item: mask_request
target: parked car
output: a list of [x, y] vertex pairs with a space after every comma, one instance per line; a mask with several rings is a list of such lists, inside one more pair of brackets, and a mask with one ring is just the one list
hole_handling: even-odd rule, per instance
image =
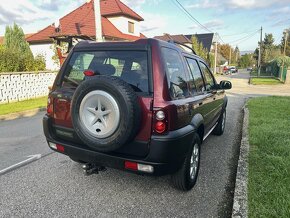
[[77, 44], [70, 53], [60, 70], [56, 78], [48, 98], [47, 112], [43, 119], [43, 128], [49, 147], [55, 151], [69, 156], [72, 160], [82, 163], [86, 173], [90, 174], [108, 167], [124, 170], [139, 174], [158, 175], [172, 174], [173, 185], [182, 190], [190, 190], [196, 182], [200, 165], [200, 146], [210, 133], [217, 135], [222, 135], [225, 127], [227, 99], [224, 89], [230, 89], [232, 84], [228, 81], [222, 81], [218, 84], [204, 60], [193, 54], [186, 52], [175, 44], [154, 39], [141, 39], [134, 42], [112, 42], [98, 43], [90, 41], [84, 41]]
[[232, 73], [237, 73], [238, 71], [238, 70], [235, 66], [231, 66], [227, 69]]

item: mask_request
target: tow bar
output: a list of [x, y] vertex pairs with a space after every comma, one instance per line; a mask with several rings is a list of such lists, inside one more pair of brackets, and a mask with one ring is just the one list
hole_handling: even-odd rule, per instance
[[88, 175], [97, 174], [101, 171], [106, 171], [106, 168], [103, 166], [99, 166], [95, 164], [87, 163], [82, 165], [82, 169], [84, 170], [85, 175], [90, 176]]

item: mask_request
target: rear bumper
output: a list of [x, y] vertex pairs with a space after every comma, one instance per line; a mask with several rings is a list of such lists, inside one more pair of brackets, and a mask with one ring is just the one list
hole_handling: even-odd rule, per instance
[[[99, 165], [122, 170], [130, 171], [139, 174], [162, 175], [171, 174], [177, 171], [181, 166], [193, 140], [194, 128], [190, 126], [187, 126], [181, 129], [169, 132], [169, 134], [165, 136], [152, 136], [150, 143], [150, 147], [148, 155], [143, 158], [136, 156], [131, 156], [113, 153], [106, 153], [95, 151], [86, 146], [69, 142], [58, 138], [52, 133], [52, 127], [51, 118], [44, 116], [43, 121], [43, 128], [47, 141], [53, 143], [62, 145], [65, 151], [60, 153], [70, 156], [75, 159], [90, 163], [94, 163]], [[125, 169], [125, 161], [130, 161], [153, 166], [154, 170], [153, 173], [149, 173], [130, 170]]]

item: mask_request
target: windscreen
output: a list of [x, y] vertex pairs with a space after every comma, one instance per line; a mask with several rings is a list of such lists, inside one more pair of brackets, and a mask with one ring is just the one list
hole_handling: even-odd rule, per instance
[[63, 78], [63, 86], [76, 86], [80, 83], [87, 78], [84, 73], [86, 71], [90, 71], [94, 73], [94, 75], [104, 75], [109, 76], [118, 77], [128, 83], [137, 92], [148, 92], [148, 60], [146, 51], [95, 51], [93, 52], [77, 52], [73, 53], [65, 70], [65, 74]]

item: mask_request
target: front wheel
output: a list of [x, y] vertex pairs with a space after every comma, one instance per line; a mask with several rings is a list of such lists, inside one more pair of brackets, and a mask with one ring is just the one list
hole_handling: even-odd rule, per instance
[[224, 133], [225, 126], [226, 120], [226, 109], [224, 109], [220, 117], [219, 118], [218, 122], [214, 130], [213, 129], [213, 134], [216, 135], [220, 136], [221, 135]]
[[186, 157], [181, 168], [174, 174], [172, 176], [172, 181], [175, 187], [180, 190], [187, 191], [193, 188], [196, 182], [198, 175], [200, 163], [200, 148], [201, 142], [199, 137], [195, 132], [194, 136], [194, 140], [193, 144]]

